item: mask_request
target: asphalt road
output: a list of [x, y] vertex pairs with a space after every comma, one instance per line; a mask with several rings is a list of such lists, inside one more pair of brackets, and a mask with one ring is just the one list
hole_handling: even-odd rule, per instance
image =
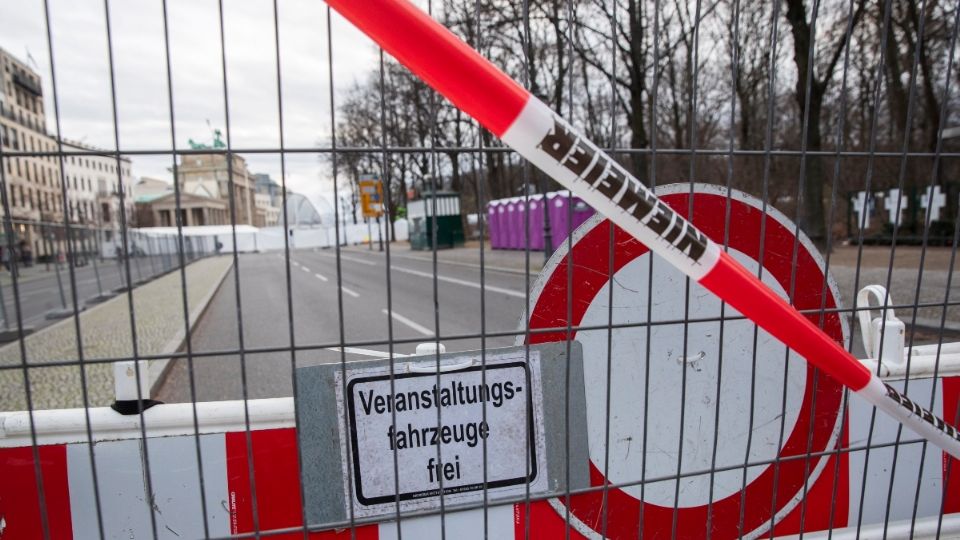
[[[61, 296], [61, 288], [66, 302], [66, 310], [73, 311], [70, 275], [67, 265], [61, 265], [59, 285], [54, 265], [49, 265], [49, 271], [43, 263], [23, 269], [18, 284], [20, 307], [25, 326], [31, 326], [36, 330], [54, 323], [58, 319], [47, 319], [46, 314], [53, 310], [62, 310], [64, 306]], [[97, 261], [96, 273], [92, 262], [85, 265], [73, 268], [76, 281], [78, 304], [83, 310], [88, 300], [98, 295], [101, 291], [108, 292], [123, 286], [125, 270], [113, 260]], [[164, 272], [166, 264], [172, 264], [177, 261], [157, 256], [130, 258], [130, 269], [132, 280], [136, 282]], [[18, 313], [15, 307], [14, 293], [9, 273], [3, 270], [0, 279], [3, 301], [11, 330], [16, 330]], [[96, 274], [99, 273], [99, 286]]]
[[[289, 348], [291, 341], [286, 278], [286, 262], [281, 252], [239, 255], [239, 285], [236, 271], [227, 277], [195, 329], [190, 345], [195, 353], [224, 351], [228, 354], [200, 355], [191, 359], [196, 401], [292, 396], [291, 367], [340, 361], [341, 353], [327, 348], [342, 342], [351, 347], [387, 352], [391, 338], [405, 342], [395, 344], [394, 352], [406, 354], [414, 352], [417, 343], [433, 341], [439, 335], [448, 352], [511, 346], [515, 336], [488, 337], [483, 345], [478, 335], [514, 331], [524, 307], [526, 278], [520, 274], [487, 269], [484, 276], [485, 304], [481, 310], [480, 268], [438, 262], [436, 281], [431, 261], [395, 258], [388, 274], [383, 253], [348, 251], [341, 256], [340, 281], [342, 292], [338, 292], [337, 261], [333, 250], [292, 251], [290, 264], [295, 358], [287, 351], [234, 353], [240, 349]], [[181, 359], [174, 364], [157, 397], [166, 402], [191, 402], [191, 363]], [[392, 302], [392, 320], [387, 314], [389, 291]], [[350, 353], [348, 359], [357, 359], [363, 356]], [[474, 336], [453, 340], [452, 336]]]
[[[229, 274], [196, 327], [191, 344], [196, 355], [191, 362], [197, 401], [288, 396], [292, 394], [292, 366], [341, 361], [341, 352], [328, 349], [342, 342], [349, 347], [385, 352], [393, 340], [395, 353], [412, 354], [417, 343], [434, 341], [436, 333], [449, 352], [511, 346], [515, 336], [488, 337], [483, 345], [477, 335], [515, 332], [524, 306], [527, 281], [523, 274], [485, 267], [485, 306], [481, 309], [480, 272], [476, 261], [438, 261], [435, 281], [432, 261], [412, 258], [408, 249], [396, 254], [388, 276], [384, 254], [353, 249], [342, 252], [340, 273], [343, 290], [338, 296], [336, 257], [332, 250], [303, 250], [291, 252], [291, 297], [295, 351], [292, 357], [285, 260], [281, 252], [239, 255], [240, 308], [238, 311], [236, 273]], [[169, 402], [191, 402], [191, 369], [187, 360], [176, 361], [159, 393], [159, 399]], [[899, 269], [891, 286], [897, 298], [910, 303], [916, 284], [908, 270]], [[933, 301], [943, 301], [944, 288], [945, 271], [928, 270], [924, 284]], [[861, 283], [885, 283], [885, 275], [871, 275], [881, 269], [863, 269]], [[940, 332], [910, 334], [918, 344], [936, 342]], [[387, 318], [389, 276], [393, 318]], [[848, 274], [835, 267], [843, 288]], [[855, 353], [863, 356], [858, 337], [854, 337]], [[960, 334], [948, 332], [943, 339], [960, 339]], [[848, 306], [853, 293], [844, 289]], [[348, 360], [365, 358], [350, 352]], [[416, 257], [430, 256], [428, 252], [419, 252]], [[241, 349], [256, 352], [235, 353]], [[455, 339], [450, 336], [475, 336]], [[434, 304], [434, 286], [438, 293]], [[287, 350], [262, 351], [271, 348]]]

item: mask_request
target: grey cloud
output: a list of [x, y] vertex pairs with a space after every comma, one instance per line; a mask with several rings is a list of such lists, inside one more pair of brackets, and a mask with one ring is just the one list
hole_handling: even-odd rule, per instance
[[[327, 58], [327, 6], [316, 0], [285, 0], [278, 5], [284, 116], [284, 142], [287, 147], [314, 147], [318, 140], [330, 140], [329, 77], [332, 72], [337, 93], [376, 67], [378, 49], [365, 37], [337, 15], [332, 19], [334, 60], [331, 71]], [[171, 146], [162, 10], [160, 0], [111, 1], [110, 6], [120, 146], [129, 150], [168, 150]], [[50, 4], [62, 135], [112, 150], [114, 145], [104, 5], [101, 0], [51, 0]], [[279, 148], [279, 131], [272, 0], [225, 2], [224, 21], [232, 144], [236, 148]], [[223, 87], [218, 13], [216, 1], [169, 0], [168, 13], [177, 148], [187, 147], [187, 139], [210, 140], [208, 121], [216, 128], [225, 129]], [[52, 90], [42, 1], [0, 3], [0, 45], [23, 59], [28, 48], [44, 81], [49, 127], [53, 131]], [[294, 190], [316, 195], [333, 188], [317, 154], [290, 155], [286, 158], [288, 186]], [[170, 155], [153, 157], [134, 156], [135, 174], [169, 179]], [[269, 173], [279, 180], [280, 162], [276, 154], [248, 155], [250, 170]]]

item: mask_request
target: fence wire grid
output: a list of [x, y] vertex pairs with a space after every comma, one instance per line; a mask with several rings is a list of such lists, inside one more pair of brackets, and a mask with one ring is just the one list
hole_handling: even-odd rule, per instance
[[[3, 216], [0, 391], [0, 538], [435, 538], [949, 537], [960, 534], [960, 475], [947, 455], [880, 415], [640, 246], [444, 100], [321, 2], [36, 1], [0, 8], [0, 178]], [[427, 1], [415, 3], [576, 125], [831, 335], [912, 398], [960, 424], [960, 303], [952, 294], [957, 247], [960, 158], [956, 57], [960, 4], [934, 0], [745, 2], [660, 0]], [[538, 343], [565, 343], [561, 376], [525, 407], [524, 429], [510, 434], [524, 455], [503, 455], [480, 437], [479, 477], [468, 500], [441, 480], [444, 444], [436, 444], [437, 489], [413, 507], [401, 504], [402, 457], [393, 441], [380, 478], [390, 489], [388, 512], [356, 515], [357, 468], [348, 441], [320, 461], [342, 471], [342, 483], [320, 483], [311, 446], [358, 432], [344, 399], [352, 371], [378, 365], [394, 393], [417, 361], [441, 388], [453, 358], [474, 358], [484, 387], [497, 354], [516, 346], [526, 370], [541, 360]], [[494, 479], [506, 462], [523, 470], [525, 479], [505, 495]], [[365, 180], [382, 184], [377, 217], [363, 216]], [[306, 368], [326, 365], [337, 383], [304, 388]], [[310, 521], [323, 510], [326, 492], [340, 493], [340, 519]], [[337, 414], [327, 435], [309, 432], [302, 420]], [[535, 474], [537, 440], [542, 451], [566, 459]], [[331, 410], [303, 410], [306, 394], [340, 403]], [[881, 343], [900, 330], [905, 344], [892, 350]], [[496, 412], [483, 400], [478, 423]], [[535, 485], [536, 474], [549, 475], [551, 488]], [[876, 285], [873, 303], [857, 292]], [[590, 463], [570, 462], [579, 447]], [[392, 410], [391, 433], [403, 428]]]

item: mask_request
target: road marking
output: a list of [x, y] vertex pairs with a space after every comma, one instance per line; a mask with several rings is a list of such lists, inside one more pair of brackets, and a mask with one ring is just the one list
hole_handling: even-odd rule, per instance
[[300, 265], [301, 264], [296, 261], [292, 260], [291, 259], [291, 263], [295, 266], [297, 266], [299, 267]]
[[[478, 264], [456, 261], [444, 260], [438, 258], [436, 262], [439, 264], [469, 268], [491, 272], [505, 273], [519, 275], [523, 275], [528, 272], [522, 268], [511, 268], [498, 266], [487, 264], [482, 265]], [[392, 254], [393, 259], [415, 260], [423, 262], [432, 263], [434, 259], [427, 257]], [[541, 269], [534, 263], [530, 268], [529, 275], [536, 276]], [[540, 252], [531, 252], [535, 254]]]
[[340, 286], [341, 290], [345, 293], [355, 298], [360, 297], [359, 293], [356, 292], [344, 286]]
[[[362, 259], [341, 254], [340, 259], [359, 263], [370, 266], [378, 266], [378, 263], [372, 262]], [[333, 255], [322, 253], [317, 254], [323, 257], [333, 258], [335, 259], [337, 255]]]
[[[346, 353], [362, 355], [380, 358], [390, 358], [391, 356], [388, 352], [384, 352], [375, 350], [351, 347], [343, 347], [342, 351]], [[396, 358], [412, 356], [407, 354], [395, 353], [392, 356]], [[328, 347], [327, 350], [337, 352], [341, 351], [341, 347]]]
[[395, 320], [406, 325], [416, 331], [428, 336], [434, 336], [434, 332], [431, 330], [399, 314], [395, 311], [390, 312], [386, 309], [382, 309], [382, 313], [390, 316]]
[[[502, 294], [518, 298], [526, 298], [525, 293], [489, 285], [482, 286], [478, 283], [440, 275], [436, 275], [437, 280], [469, 287]], [[406, 273], [417, 276], [429, 278], [433, 278], [434, 274], [407, 268], [393, 266], [392, 270]]]
[[325, 282], [329, 281], [328, 280], [328, 278], [318, 273], [316, 273], [315, 276], [316, 277], [321, 280]]
[[305, 266], [301, 266], [301, 269], [309, 274], [310, 270], [309, 268]]

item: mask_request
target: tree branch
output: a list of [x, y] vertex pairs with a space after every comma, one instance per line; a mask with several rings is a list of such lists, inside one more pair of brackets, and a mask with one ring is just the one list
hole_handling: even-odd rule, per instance
[[865, 0], [858, 0], [858, 4], [857, 9], [852, 16], [852, 20], [848, 27], [849, 31], [845, 32], [839, 39], [832, 56], [822, 75], [822, 79], [820, 83], [822, 87], [826, 86], [832, 77], [835, 67], [848, 43], [853, 33], [854, 28], [856, 27], [865, 10]]

